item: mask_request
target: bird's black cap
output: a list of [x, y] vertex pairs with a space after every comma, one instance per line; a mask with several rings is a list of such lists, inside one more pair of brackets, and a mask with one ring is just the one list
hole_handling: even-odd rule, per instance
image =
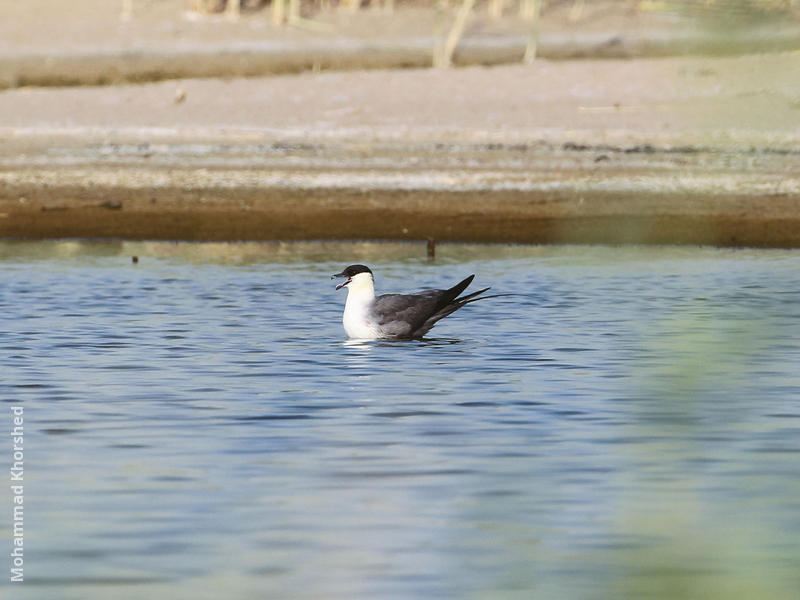
[[334, 275], [333, 277], [346, 277], [350, 278], [360, 273], [368, 272], [372, 276], [372, 272], [367, 266], [360, 264], [355, 264], [347, 267], [340, 273]]

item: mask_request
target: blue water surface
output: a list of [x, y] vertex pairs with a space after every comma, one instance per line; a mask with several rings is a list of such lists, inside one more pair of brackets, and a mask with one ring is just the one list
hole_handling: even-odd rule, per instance
[[[488, 598], [797, 598], [800, 582], [800, 252], [770, 250], [439, 245], [437, 261], [428, 261], [418, 244], [338, 243], [191, 244], [66, 242], [0, 242], [0, 353], [4, 432], [12, 429], [12, 407], [24, 406], [24, 583], [0, 582], [18, 598], [323, 599]], [[449, 286], [475, 272], [474, 285], [514, 295], [475, 303], [439, 323], [424, 341], [348, 343], [340, 322], [346, 291], [335, 292], [329, 275], [356, 261], [372, 265], [379, 293]], [[11, 549], [11, 495], [6, 484], [0, 531]], [[12, 463], [11, 439], [0, 452], [4, 466]]]

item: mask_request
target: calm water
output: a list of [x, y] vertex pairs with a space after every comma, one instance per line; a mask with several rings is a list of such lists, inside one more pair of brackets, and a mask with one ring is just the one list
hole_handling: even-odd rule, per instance
[[[0, 283], [3, 431], [11, 429], [11, 405], [24, 404], [24, 584], [10, 584], [4, 567], [2, 597], [61, 599], [384, 598], [799, 598], [800, 591], [800, 252], [656, 248], [441, 246], [435, 264], [424, 261], [424, 247], [408, 244], [241, 244], [15, 243], [0, 243]], [[340, 321], [345, 292], [335, 292], [328, 275], [353, 262], [367, 262], [376, 270], [378, 292], [448, 286], [474, 272], [477, 285], [517, 295], [474, 304], [438, 324], [428, 341], [399, 343], [346, 343]], [[10, 541], [11, 496], [5, 484], [0, 534]], [[2, 454], [4, 466], [11, 461], [10, 438]]]

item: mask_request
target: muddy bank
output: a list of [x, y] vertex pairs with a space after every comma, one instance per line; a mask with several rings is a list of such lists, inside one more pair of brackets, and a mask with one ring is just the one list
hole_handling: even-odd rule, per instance
[[[105, 85], [190, 78], [251, 77], [312, 71], [418, 68], [432, 67], [432, 50], [437, 42], [432, 36], [384, 42], [343, 39], [297, 43], [254, 42], [230, 44], [169, 44], [112, 48], [36, 50], [6, 54], [0, 64], [0, 87], [92, 85]], [[717, 55], [786, 51], [800, 49], [800, 26], [783, 29], [759, 28], [737, 32], [734, 37], [728, 33], [701, 31], [661, 32], [584, 32], [541, 34], [536, 55], [543, 59], [612, 58], [654, 57], [688, 54]], [[494, 37], [464, 39], [453, 56], [454, 66], [492, 66], [522, 62], [528, 41], [526, 35], [508, 35]]]
[[[121, 3], [90, 0], [74, 3], [55, 3], [50, 0], [31, 0], [0, 4], [0, 89], [26, 86], [100, 85], [204, 77], [249, 77], [308, 71], [413, 68], [431, 67], [433, 48], [455, 21], [455, 6], [441, 14], [425, 3], [400, 3], [393, 13], [377, 10], [346, 11], [342, 10], [310, 10], [298, 26], [273, 26], [268, 9], [244, 14], [236, 20], [190, 11], [187, 0], [136, 1], [130, 14], [121, 12]], [[573, 2], [547, 3], [540, 18], [537, 57], [546, 59], [611, 58], [705, 55], [739, 55], [757, 52], [791, 51], [800, 48], [800, 21], [789, 13], [777, 13], [757, 19], [710, 9], [704, 17], [666, 8], [643, 10], [644, 3], [622, 0], [593, 0], [575, 14]], [[502, 17], [490, 18], [483, 4], [472, 13], [453, 58], [456, 66], [521, 63], [532, 26], [509, 5]]]
[[796, 53], [739, 57], [572, 61], [536, 61], [535, 65], [447, 70], [343, 72], [235, 80], [193, 80], [113, 87], [6, 90], [0, 100], [0, 237], [74, 237], [137, 239], [234, 240], [365, 238], [516, 242], [667, 243], [800, 247], [799, 63]]
[[[752, 210], [698, 214], [690, 208], [702, 199], [694, 197], [668, 198], [675, 209], [673, 214], [635, 214], [649, 198], [639, 195], [629, 198], [629, 210], [623, 215], [547, 216], [551, 211], [535, 209], [547, 204], [558, 213], [558, 204], [580, 201], [572, 196], [556, 201], [549, 195], [513, 192], [482, 194], [466, 193], [415, 193], [411, 199], [407, 193], [384, 191], [366, 193], [355, 189], [327, 192], [308, 207], [309, 193], [283, 190], [269, 193], [237, 193], [234, 198], [220, 190], [205, 190], [202, 197], [218, 207], [187, 210], [184, 202], [193, 192], [167, 190], [150, 210], [123, 199], [128, 195], [113, 189], [113, 201], [105, 200], [110, 194], [72, 196], [64, 189], [59, 202], [36, 203], [29, 209], [14, 207], [0, 214], [0, 236], [17, 239], [94, 238], [206, 241], [345, 239], [423, 240], [473, 242], [615, 244], [676, 244], [800, 248], [800, 219], [792, 213], [773, 218], [761, 216], [761, 208], [773, 200], [770, 196], [741, 198]], [[466, 211], [462, 205], [497, 201], [527, 204], [532, 210], [507, 212], [491, 208]], [[258, 200], [269, 200], [269, 208], [233, 209], [229, 206]], [[331, 203], [343, 204], [349, 201], [362, 205], [354, 208], [330, 208]], [[422, 211], [416, 206], [422, 199], [426, 207]], [[626, 200], [615, 194], [614, 200]]]
[[[116, 155], [116, 164], [79, 164], [74, 158], [59, 166], [6, 168], [0, 171], [0, 238], [104, 238], [208, 241], [334, 239], [440, 240], [474, 242], [692, 244], [731, 246], [800, 247], [800, 173], [789, 174], [800, 156], [789, 151], [723, 152], [690, 147], [661, 149], [650, 146], [615, 147], [568, 144], [558, 147], [542, 143], [536, 145], [384, 146], [365, 152], [363, 148], [317, 145], [264, 147], [257, 160], [250, 149], [219, 148], [200, 165], [185, 165], [166, 149], [141, 145]], [[758, 172], [743, 168], [758, 163]]]

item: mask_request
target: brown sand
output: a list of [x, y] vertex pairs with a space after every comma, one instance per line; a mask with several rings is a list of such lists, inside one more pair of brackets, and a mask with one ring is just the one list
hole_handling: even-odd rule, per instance
[[800, 239], [800, 54], [788, 52], [732, 57], [641, 58], [634, 60], [541, 60], [530, 66], [474, 67], [446, 71], [418, 70], [309, 73], [259, 78], [187, 80], [93, 88], [8, 89], [0, 96], [0, 237], [97, 237], [206, 240], [337, 238], [437, 239], [474, 241], [690, 243], [798, 247]]

